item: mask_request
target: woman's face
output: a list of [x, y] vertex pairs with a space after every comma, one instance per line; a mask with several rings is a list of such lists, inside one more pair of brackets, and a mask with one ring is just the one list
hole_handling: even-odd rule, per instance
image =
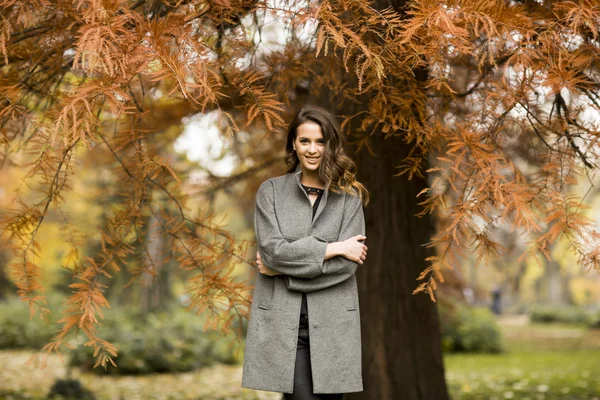
[[320, 125], [313, 122], [305, 122], [298, 126], [296, 138], [293, 143], [303, 171], [317, 171], [320, 165], [325, 146], [325, 142], [323, 136]]

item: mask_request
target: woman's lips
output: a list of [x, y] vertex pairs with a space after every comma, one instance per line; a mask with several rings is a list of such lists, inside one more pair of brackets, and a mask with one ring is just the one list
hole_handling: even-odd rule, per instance
[[304, 157], [308, 160], [306, 161], [312, 164], [316, 164], [318, 161], [319, 157]]

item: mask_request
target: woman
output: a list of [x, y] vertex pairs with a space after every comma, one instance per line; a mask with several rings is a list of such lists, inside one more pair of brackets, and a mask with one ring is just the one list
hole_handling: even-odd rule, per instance
[[368, 202], [368, 191], [355, 179], [356, 167], [343, 150], [344, 139], [332, 115], [321, 107], [305, 106], [296, 115], [289, 128], [286, 149], [288, 153], [288, 174], [263, 181], [257, 192], [254, 224], [257, 238], [257, 263], [260, 272], [257, 276], [247, 333], [242, 387], [284, 393], [285, 399], [342, 399], [343, 393], [362, 391], [360, 327], [358, 296], [355, 275], [356, 268], [365, 261], [367, 252], [363, 208]]

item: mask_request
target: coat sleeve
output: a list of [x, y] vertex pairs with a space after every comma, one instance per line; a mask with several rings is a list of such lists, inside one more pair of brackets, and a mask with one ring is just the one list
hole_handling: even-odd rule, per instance
[[[342, 256], [337, 256], [323, 261], [322, 274], [311, 279], [289, 276], [285, 277], [287, 289], [291, 290], [306, 293], [324, 289], [340, 283], [350, 278], [355, 272], [359, 264]], [[362, 203], [358, 196], [349, 196], [344, 209], [344, 213], [339, 237], [339, 241], [343, 241], [349, 238], [360, 234], [365, 235], [365, 223]]]
[[324, 239], [313, 235], [307, 236], [289, 243], [282, 235], [278, 223], [274, 205], [274, 189], [272, 181], [268, 180], [261, 184], [256, 194], [256, 208], [254, 218], [255, 231], [257, 239], [257, 247], [264, 264], [270, 268], [287, 276], [307, 279], [321, 275], [328, 242]]

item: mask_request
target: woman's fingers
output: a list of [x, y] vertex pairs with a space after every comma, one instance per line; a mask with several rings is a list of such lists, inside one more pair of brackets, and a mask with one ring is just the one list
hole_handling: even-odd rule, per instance
[[365, 244], [359, 241], [367, 239], [365, 235], [356, 235], [352, 237], [343, 241], [345, 247], [344, 252], [342, 255], [349, 260], [362, 264], [362, 260], [366, 259], [366, 255], [368, 248]]

